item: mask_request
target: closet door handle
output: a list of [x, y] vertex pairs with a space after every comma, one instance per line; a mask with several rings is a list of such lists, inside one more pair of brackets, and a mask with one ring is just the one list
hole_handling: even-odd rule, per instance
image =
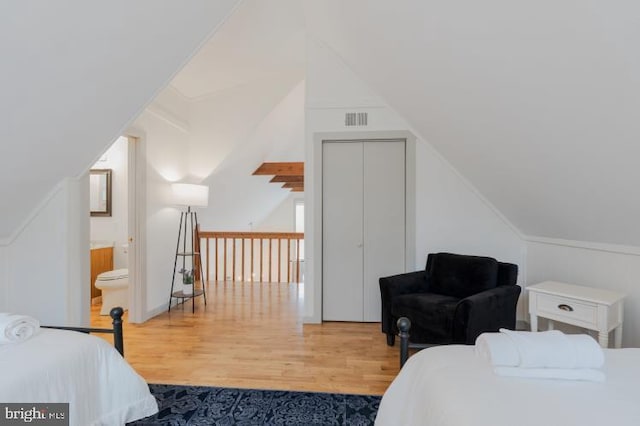
[[558, 309], [569, 312], [572, 312], [574, 310], [570, 305], [564, 304], [560, 304], [559, 306], [558, 304]]
[[357, 246], [358, 248], [362, 248], [363, 247], [363, 243], [358, 243]]

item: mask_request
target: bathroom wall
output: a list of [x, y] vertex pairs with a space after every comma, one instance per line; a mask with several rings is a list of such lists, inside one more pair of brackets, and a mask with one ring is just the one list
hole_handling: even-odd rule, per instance
[[90, 217], [90, 241], [99, 241], [114, 242], [114, 269], [127, 268], [129, 263], [123, 245], [127, 244], [128, 234], [128, 138], [120, 137], [92, 167], [92, 169], [112, 169], [112, 217]]

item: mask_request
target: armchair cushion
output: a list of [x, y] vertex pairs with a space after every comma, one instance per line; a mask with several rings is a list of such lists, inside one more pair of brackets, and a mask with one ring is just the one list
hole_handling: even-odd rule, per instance
[[498, 263], [495, 259], [487, 257], [457, 255], [448, 253], [437, 253], [429, 264], [431, 271], [427, 271], [431, 279], [429, 291], [438, 294], [454, 297], [461, 299], [486, 290], [496, 287], [498, 272]]
[[420, 334], [426, 334], [430, 336], [432, 342], [442, 343], [451, 341], [456, 310], [459, 299], [454, 297], [432, 293], [423, 293], [419, 294], [410, 294], [399, 296], [394, 298], [391, 306], [391, 313], [395, 318], [404, 317], [411, 318], [412, 322], [419, 325], [421, 330]]

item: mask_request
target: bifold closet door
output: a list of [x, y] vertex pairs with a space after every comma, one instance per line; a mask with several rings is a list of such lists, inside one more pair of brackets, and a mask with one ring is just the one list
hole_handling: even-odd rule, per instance
[[363, 144], [359, 142], [324, 142], [322, 148], [323, 154], [322, 189], [322, 279], [323, 321], [363, 321], [363, 225], [362, 221], [363, 207]]
[[378, 278], [405, 272], [405, 241], [406, 237], [405, 222], [405, 141], [372, 141], [364, 143], [363, 160], [363, 240], [364, 244], [363, 267], [364, 280], [363, 287], [364, 322], [381, 322], [381, 299]]
[[323, 321], [360, 321], [372, 322], [381, 321], [381, 301], [378, 281], [380, 277], [405, 272], [405, 143], [400, 141], [360, 141], [356, 142], [323, 142], [323, 216], [322, 267]]

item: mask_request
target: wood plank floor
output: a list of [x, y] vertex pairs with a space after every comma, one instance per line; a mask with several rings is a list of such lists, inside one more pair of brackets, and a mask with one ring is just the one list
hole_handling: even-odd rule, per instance
[[[302, 324], [303, 310], [303, 284], [221, 282], [208, 285], [208, 306], [204, 306], [202, 297], [197, 298], [195, 315], [191, 313], [191, 304], [173, 309], [139, 325], [126, 323], [124, 328], [126, 360], [149, 382], [251, 388], [370, 394], [382, 394], [398, 372], [398, 347], [388, 348], [378, 323], [344, 323]], [[99, 316], [99, 307], [92, 307], [92, 326], [110, 326], [111, 318]]]

